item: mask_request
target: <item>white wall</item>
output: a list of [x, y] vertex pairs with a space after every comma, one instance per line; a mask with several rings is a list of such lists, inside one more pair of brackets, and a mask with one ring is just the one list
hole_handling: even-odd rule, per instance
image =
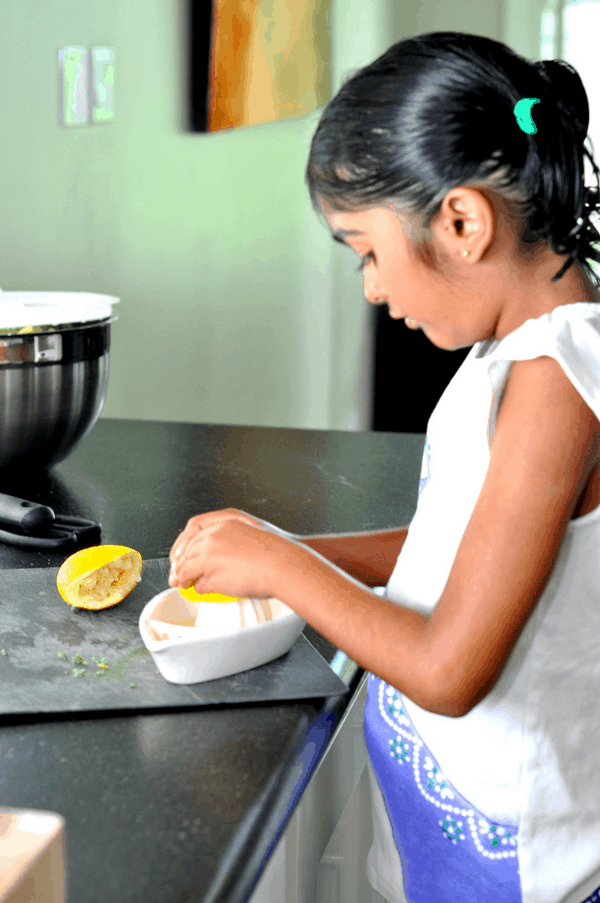
[[[187, 0], [108, 0], [1, 0], [0, 85], [2, 104], [0, 201], [4, 224], [0, 249], [0, 287], [4, 290], [74, 290], [114, 294], [122, 299], [112, 333], [111, 375], [104, 416], [130, 418], [319, 428], [366, 429], [370, 422], [372, 320], [352, 253], [336, 245], [311, 209], [303, 178], [308, 150], [320, 112], [292, 121], [207, 135], [184, 131]], [[332, 0], [331, 23], [334, 91], [348, 72], [372, 60], [394, 40], [421, 30], [459, 29], [501, 37], [504, 7], [495, 0], [470, 0], [458, 6], [443, 0]], [[59, 126], [57, 48], [67, 44], [108, 44], [116, 47], [116, 120], [114, 124], [68, 129]]]

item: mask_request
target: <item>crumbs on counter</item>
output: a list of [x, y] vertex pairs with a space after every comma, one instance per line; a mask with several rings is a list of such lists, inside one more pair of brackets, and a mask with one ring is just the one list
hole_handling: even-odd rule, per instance
[[[95, 664], [97, 669], [101, 669], [95, 671], [95, 676], [102, 677], [106, 677], [106, 670], [110, 667], [105, 657], [99, 660], [92, 656], [91, 659]], [[88, 664], [80, 653], [78, 653], [73, 657], [72, 662], [75, 664], [87, 665]], [[86, 673], [86, 668], [73, 668], [72, 672], [76, 678]], [[58, 653], [58, 657], [66, 660], [68, 655], [63, 651]], [[130, 683], [129, 688], [137, 688], [136, 683]], [[142, 650], [141, 655], [147, 654], [147, 650]], [[4, 650], [2, 650], [2, 654], [6, 654]], [[129, 661], [135, 661], [132, 657]]]
[[[100, 670], [95, 671], [95, 676], [105, 676], [105, 672], [109, 667], [108, 663], [105, 658], [99, 660], [92, 656], [92, 660]], [[81, 654], [77, 653], [72, 660], [73, 664], [79, 664], [86, 665], [88, 664], [83, 658]], [[72, 672], [76, 678], [86, 673], [87, 668], [73, 668]], [[60, 659], [67, 660], [66, 652], [62, 651], [57, 654]], [[7, 655], [6, 649], [0, 650], [0, 654]], [[136, 684], [130, 684], [130, 687], [136, 688]]]
[[[109, 666], [105, 658], [99, 660], [92, 656], [92, 660], [100, 670], [95, 671], [95, 676], [105, 676], [105, 672]], [[73, 657], [72, 662], [75, 664], [80, 664], [87, 665], [88, 663], [83, 659], [82, 655], [79, 653]], [[86, 668], [73, 668], [72, 673], [77, 677], [86, 673]], [[64, 660], [67, 660], [66, 652], [62, 651], [58, 653], [58, 657]]]

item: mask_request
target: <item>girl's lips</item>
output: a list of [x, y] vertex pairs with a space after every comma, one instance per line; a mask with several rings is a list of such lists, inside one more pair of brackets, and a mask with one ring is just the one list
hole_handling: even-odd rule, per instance
[[407, 327], [413, 330], [417, 330], [421, 327], [420, 326], [418, 322], [408, 317], [405, 317], [404, 319]]

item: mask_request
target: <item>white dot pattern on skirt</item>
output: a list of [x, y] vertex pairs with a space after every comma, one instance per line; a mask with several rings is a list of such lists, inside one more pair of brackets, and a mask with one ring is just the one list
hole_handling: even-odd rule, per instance
[[[492, 860], [517, 857], [517, 841], [510, 829], [500, 825], [492, 824], [483, 817], [476, 818], [474, 809], [468, 809], [442, 802], [425, 789], [421, 776], [420, 761], [423, 745], [422, 740], [410, 730], [411, 724], [402, 707], [401, 694], [395, 689], [380, 679], [378, 701], [380, 714], [386, 723], [394, 730], [396, 737], [390, 741], [391, 750], [390, 755], [395, 758], [400, 767], [412, 760], [412, 768], [415, 781], [423, 797], [430, 803], [448, 814], [461, 816], [467, 820], [469, 834], [476, 848], [481, 855]], [[427, 769], [429, 778], [428, 786], [431, 790], [433, 784], [443, 798], [455, 799], [456, 793], [441, 774], [439, 768], [432, 763], [432, 769]], [[462, 827], [462, 823], [446, 820], [438, 822], [453, 844], [465, 839], [465, 835], [455, 829]], [[482, 835], [487, 837], [492, 846], [504, 845], [514, 847], [496, 852], [485, 848], [480, 840]], [[401, 750], [399, 755], [393, 750], [397, 748]], [[409, 744], [413, 744], [411, 757]]]

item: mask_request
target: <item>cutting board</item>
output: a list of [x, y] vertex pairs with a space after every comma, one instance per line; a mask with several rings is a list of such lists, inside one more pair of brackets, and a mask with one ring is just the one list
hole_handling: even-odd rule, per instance
[[[151, 598], [168, 588], [169, 558], [144, 560], [141, 581], [122, 603], [102, 611], [76, 609], [64, 602], [56, 587], [57, 568], [2, 570], [0, 574], [0, 652], [0, 700], [0, 715], [202, 706], [206, 705], [295, 700], [345, 694], [349, 689], [302, 634], [287, 654], [263, 666], [213, 681], [189, 685], [172, 685], [161, 676], [142, 640], [138, 627], [140, 613]], [[107, 663], [105, 669], [98, 665], [103, 659]], [[84, 662], [72, 661], [80, 655]]]

